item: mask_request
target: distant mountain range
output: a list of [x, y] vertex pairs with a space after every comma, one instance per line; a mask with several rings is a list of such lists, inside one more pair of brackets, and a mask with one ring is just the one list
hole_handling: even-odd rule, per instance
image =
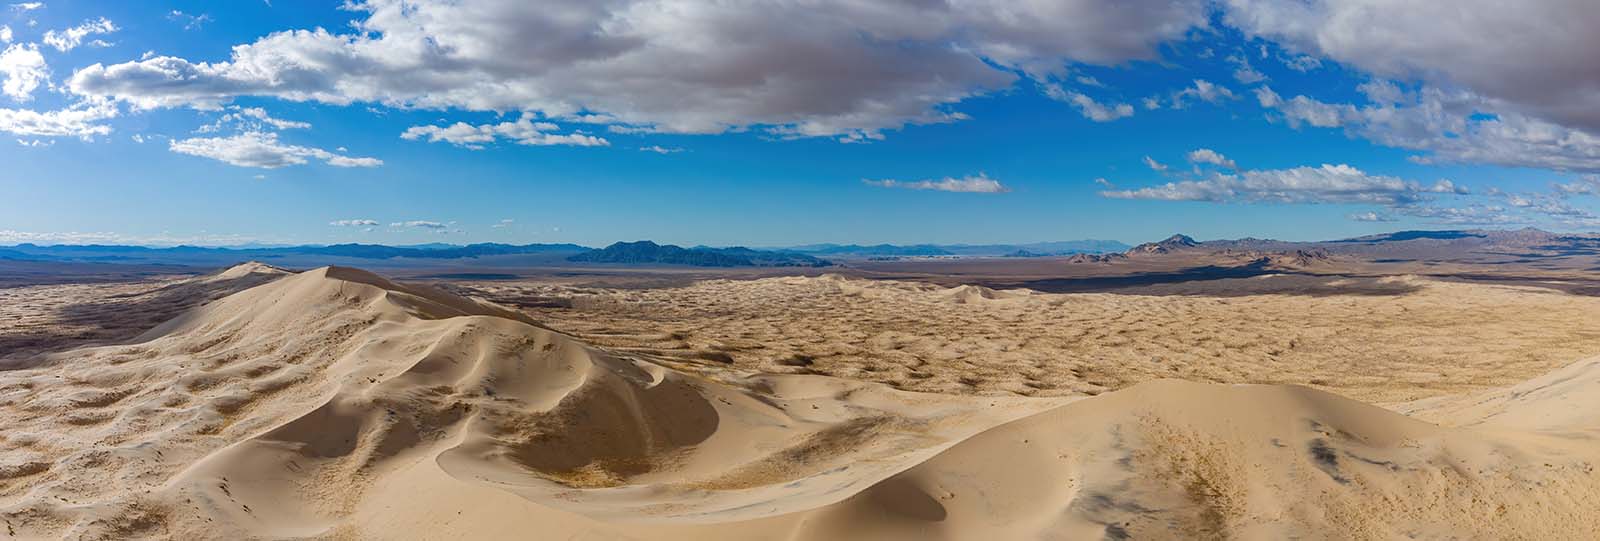
[[947, 256], [984, 257], [1038, 257], [1093, 253], [1119, 252], [1131, 248], [1126, 243], [1109, 240], [1076, 240], [1019, 244], [961, 244], [939, 245], [934, 244], [896, 245], [889, 244], [863, 245], [816, 244], [777, 248], [778, 250], [823, 256], [848, 257], [924, 257]]
[[1321, 250], [1331, 254], [1361, 255], [1386, 260], [1433, 259], [1457, 257], [1463, 254], [1537, 250], [1568, 253], [1600, 253], [1600, 237], [1551, 233], [1535, 229], [1495, 230], [1404, 231], [1337, 240], [1305, 242], [1252, 238], [1198, 241], [1182, 234], [1132, 247], [1117, 241], [1089, 240], [1020, 244], [954, 245], [858, 245], [816, 244], [773, 249], [690, 247], [658, 244], [650, 241], [620, 242], [599, 250], [575, 244], [427, 244], [404, 246], [353, 244], [290, 246], [257, 246], [228, 248], [183, 246], [161, 248], [115, 245], [53, 245], [23, 244], [0, 247], [0, 261], [68, 262], [217, 267], [257, 259], [280, 266], [309, 267], [336, 264], [384, 267], [461, 266], [455, 260], [471, 259], [474, 266], [522, 267], [598, 263], [628, 265], [680, 265], [718, 267], [816, 267], [832, 265], [837, 260], [915, 257], [1029, 257], [1070, 256], [1068, 262], [1103, 262], [1164, 254], [1224, 251], [1247, 252], [1288, 252]]
[[723, 248], [696, 247], [686, 248], [674, 245], [662, 245], [649, 241], [619, 242], [602, 249], [581, 253], [568, 257], [567, 261], [594, 263], [683, 265], [711, 267], [735, 267], [750, 266], [773, 267], [822, 267], [832, 265], [829, 261], [805, 254], [793, 252], [758, 250], [743, 247]]

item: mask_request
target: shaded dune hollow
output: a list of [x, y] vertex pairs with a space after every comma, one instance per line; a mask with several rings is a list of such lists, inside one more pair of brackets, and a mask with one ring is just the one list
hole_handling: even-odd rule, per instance
[[[197, 307], [127, 342], [40, 354], [0, 377], [0, 518], [12, 538], [131, 539], [756, 539], [1583, 538], [1600, 529], [1597, 420], [1600, 373], [1589, 360], [1511, 388], [1379, 408], [1306, 387], [1152, 380], [1094, 397], [953, 396], [900, 391], [883, 385], [819, 375], [777, 375], [731, 369], [683, 371], [649, 355], [597, 348], [505, 307], [347, 268], [330, 267], [292, 274], [274, 270], [256, 285]], [[946, 293], [960, 303], [1028, 294], [962, 286]], [[268, 272], [247, 266], [228, 276]]]

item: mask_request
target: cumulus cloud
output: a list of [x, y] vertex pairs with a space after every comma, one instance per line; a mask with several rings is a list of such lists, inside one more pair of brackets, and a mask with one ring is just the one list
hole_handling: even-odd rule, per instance
[[0, 84], [0, 92], [17, 102], [31, 101], [33, 92], [40, 86], [49, 81], [49, 71], [43, 56], [35, 44], [14, 44], [6, 47], [0, 54], [0, 76], [4, 77]]
[[25, 136], [66, 137], [76, 137], [87, 139], [97, 136], [110, 134], [111, 128], [103, 122], [118, 116], [118, 111], [113, 105], [89, 103], [59, 110], [45, 111], [0, 108], [0, 131]]
[[1204, 163], [1230, 169], [1237, 169], [1237, 164], [1232, 160], [1213, 150], [1205, 148], [1200, 148], [1188, 153], [1187, 157], [1190, 162], [1198, 164]]
[[579, 133], [563, 134], [547, 133], [560, 128], [555, 123], [535, 121], [526, 113], [517, 120], [491, 124], [473, 125], [461, 122], [446, 126], [412, 126], [402, 133], [401, 138], [408, 140], [424, 139], [430, 142], [446, 142], [467, 148], [480, 149], [486, 144], [504, 139], [521, 145], [538, 146], [609, 146], [610, 142], [603, 138]]
[[895, 188], [967, 193], [1003, 193], [1011, 191], [998, 181], [989, 177], [983, 173], [960, 178], [948, 177], [942, 179], [932, 180], [904, 181], [887, 179], [883, 180], [864, 179], [863, 182], [869, 185], [887, 188]]
[[1172, 182], [1157, 186], [1134, 189], [1101, 191], [1101, 195], [1108, 198], [1227, 203], [1289, 203], [1293, 204], [1358, 203], [1397, 206], [1409, 205], [1428, 200], [1432, 193], [1461, 193], [1460, 189], [1447, 181], [1426, 185], [1390, 176], [1368, 174], [1352, 166], [1325, 164], [1319, 167], [1304, 166], [1286, 169], [1241, 171], [1236, 174], [1215, 173], [1203, 179]]
[[1296, 52], [1326, 57], [1381, 77], [1421, 81], [1444, 88], [1462, 88], [1504, 105], [1506, 110], [1594, 133], [1600, 132], [1600, 65], [1594, 61], [1594, 51], [1600, 50], [1600, 12], [1590, 0], [1557, 0], [1533, 2], [1500, 2], [1496, 0], [1464, 0], [1445, 2], [1420, 2], [1397, 0], [1312, 0], [1289, 2], [1273, 0], [1227, 0], [1224, 21], [1251, 36], [1273, 40]]
[[308, 163], [309, 159], [317, 159], [338, 167], [375, 167], [383, 164], [382, 160], [366, 157], [349, 157], [317, 148], [280, 143], [276, 132], [245, 132], [236, 135], [224, 137], [202, 137], [170, 141], [169, 147], [172, 152], [209, 158], [236, 166], [272, 169]]
[[639, 148], [640, 151], [650, 152], [660, 154], [669, 154], [682, 152], [686, 149], [675, 147], [664, 147], [657, 145], [648, 146]]
[[368, 219], [342, 219], [329, 222], [329, 226], [342, 227], [368, 227], [381, 225], [379, 221]]
[[46, 32], [43, 38], [44, 43], [62, 52], [69, 51], [83, 44], [85, 38], [91, 35], [113, 33], [120, 29], [116, 25], [106, 18], [102, 17], [97, 19], [86, 21], [80, 25], [57, 31], [53, 30]]
[[0, 43], [11, 43], [14, 38], [14, 33], [9, 25], [0, 25]]
[[1362, 87], [1366, 94], [1382, 101], [1360, 105], [1325, 102], [1302, 95], [1286, 99], [1265, 85], [1256, 89], [1256, 97], [1262, 106], [1271, 109], [1291, 127], [1341, 128], [1349, 133], [1386, 146], [1427, 152], [1413, 160], [1423, 163], [1472, 163], [1586, 172], [1600, 171], [1600, 137], [1521, 114], [1498, 111], [1497, 107], [1480, 96], [1464, 91], [1448, 91], [1434, 87], [1424, 87], [1415, 92], [1402, 92], [1396, 86], [1379, 84]]
[[1149, 168], [1157, 172], [1166, 172], [1170, 167], [1161, 163], [1148, 156], [1144, 156], [1143, 161]]
[[1373, 222], [1377, 223], [1392, 222], [1396, 221], [1393, 217], [1377, 213], [1372, 211], [1355, 213], [1348, 216], [1349, 219], [1360, 222]]
[[[883, 129], [961, 119], [947, 109], [966, 98], [1011, 87], [1020, 72], [1041, 81], [1075, 63], [1108, 64], [1156, 57], [1157, 46], [1208, 22], [1204, 0], [1112, 0], [913, 2], [800, 1], [708, 3], [690, 0], [566, 0], [532, 3], [516, 0], [373, 0], [349, 5], [366, 16], [347, 34], [312, 29], [278, 32], [236, 47], [227, 61], [210, 62], [165, 56], [80, 69], [68, 84], [78, 94], [116, 98], [143, 107], [190, 106], [215, 107], [246, 95], [340, 104], [370, 102], [413, 107], [478, 111], [530, 110], [552, 119], [600, 112], [619, 125], [676, 133], [717, 133], [752, 127], [789, 136], [839, 136], [846, 141], [876, 138]], [[1114, 105], [1105, 111], [1126, 116]]]

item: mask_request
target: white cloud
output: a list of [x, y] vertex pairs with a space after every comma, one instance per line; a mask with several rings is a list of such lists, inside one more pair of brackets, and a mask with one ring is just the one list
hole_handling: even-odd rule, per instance
[[49, 79], [49, 71], [44, 58], [35, 44], [14, 44], [6, 47], [0, 54], [0, 76], [4, 77], [0, 85], [0, 92], [18, 102], [27, 102], [33, 99], [32, 93], [42, 84], [47, 83]]
[[190, 30], [202, 28], [207, 23], [211, 21], [211, 17], [207, 14], [201, 14], [197, 15], [189, 14], [179, 10], [171, 10], [168, 15], [168, 19], [182, 23], [185, 30]]
[[399, 106], [476, 111], [531, 111], [553, 119], [596, 112], [613, 119], [616, 125], [679, 133], [714, 133], [749, 128], [790, 136], [826, 136], [854, 142], [881, 137], [881, 131], [909, 125], [960, 120], [948, 107], [967, 98], [1011, 87], [1019, 70], [1037, 80], [1063, 74], [1070, 63], [1116, 64], [1131, 59], [1156, 59], [1158, 45], [1208, 23], [1205, 0], [1064, 0], [1044, 3], [989, 0], [926, 3], [787, 0], [707, 3], [696, 0], [555, 0], [535, 3], [516, 0], [373, 0], [349, 5], [366, 16], [348, 33], [308, 30], [277, 32], [234, 48], [227, 62], [198, 62], [167, 56], [80, 69], [68, 86], [79, 94], [112, 97], [143, 107], [194, 105], [211, 108], [246, 95], [340, 104], [373, 102]]
[[227, 113], [223, 115], [214, 123], [202, 126], [197, 131], [201, 133], [210, 133], [219, 131], [225, 127], [232, 126], [241, 131], [257, 131], [299, 129], [310, 129], [312, 125], [305, 122], [284, 120], [273, 117], [262, 108], [256, 107], [243, 108], [236, 106], [230, 106]]
[[503, 219], [498, 222], [490, 226], [497, 229], [511, 227], [515, 224], [515, 219]]
[[1202, 163], [1214, 165], [1230, 169], [1237, 169], [1237, 164], [1232, 160], [1211, 149], [1201, 148], [1188, 153], [1187, 157], [1190, 162], [1198, 164]]
[[1214, 173], [1203, 179], [1172, 182], [1157, 186], [1135, 189], [1102, 191], [1101, 196], [1120, 199], [1142, 199], [1176, 201], [1200, 201], [1218, 203], [1289, 203], [1293, 204], [1358, 203], [1400, 206], [1426, 201], [1431, 193], [1463, 193], [1460, 189], [1445, 180], [1429, 186], [1391, 176], [1371, 175], [1349, 165], [1325, 165], [1318, 167], [1300, 167], [1272, 170], [1247, 170], [1232, 174]]
[[412, 126], [400, 135], [405, 140], [425, 139], [430, 142], [443, 142], [474, 149], [482, 149], [483, 145], [503, 139], [522, 145], [539, 146], [565, 145], [570, 146], [609, 146], [609, 141], [603, 138], [579, 133], [565, 134], [546, 133], [560, 128], [556, 124], [548, 122], [536, 122], [526, 113], [517, 120], [493, 124], [471, 125], [461, 121], [448, 126]]
[[247, 132], [227, 137], [204, 137], [170, 141], [170, 148], [173, 152], [209, 158], [236, 166], [272, 169], [307, 163], [309, 159], [323, 160], [327, 164], [340, 167], [374, 167], [382, 165], [383, 161], [373, 158], [352, 158], [316, 148], [284, 144], [279, 142], [277, 133], [268, 132]]
[[1296, 52], [1322, 56], [1384, 78], [1415, 80], [1443, 88], [1467, 90], [1504, 106], [1500, 109], [1595, 133], [1600, 132], [1600, 64], [1596, 64], [1594, 51], [1600, 50], [1600, 11], [1591, 0], [1556, 0], [1525, 2], [1504, 2], [1496, 0], [1420, 1], [1392, 0], [1309, 0], [1290, 2], [1274, 0], [1227, 0], [1224, 21], [1249, 35], [1273, 40]]
[[1416, 92], [1407, 93], [1377, 85], [1363, 87], [1364, 93], [1383, 100], [1400, 100], [1396, 103], [1372, 103], [1362, 106], [1324, 102], [1302, 95], [1285, 99], [1266, 86], [1256, 88], [1257, 99], [1262, 106], [1273, 110], [1289, 125], [1344, 129], [1349, 133], [1387, 146], [1428, 152], [1413, 160], [1422, 163], [1473, 163], [1587, 172], [1600, 171], [1600, 137], [1521, 114], [1501, 111], [1495, 104], [1470, 92], [1424, 87]]
[[1396, 207], [1397, 211], [1406, 215], [1425, 219], [1432, 223], [1450, 225], [1505, 225], [1530, 223], [1526, 220], [1508, 213], [1503, 206], [1474, 204], [1462, 207], [1442, 207], [1415, 205]]
[[1196, 98], [1213, 104], [1222, 102], [1224, 100], [1231, 100], [1236, 97], [1231, 90], [1226, 87], [1212, 83], [1203, 79], [1195, 79], [1191, 86], [1174, 93], [1171, 98], [1171, 107], [1175, 109], [1181, 109], [1188, 106], [1187, 98]]
[[283, 120], [271, 117], [263, 108], [240, 108], [237, 112], [229, 114], [241, 119], [251, 119], [280, 130], [291, 129], [307, 129], [311, 128], [311, 124], [304, 122]]
[[869, 185], [887, 188], [898, 188], [918, 190], [926, 190], [967, 193], [1002, 193], [1011, 191], [998, 181], [989, 177], [983, 173], [960, 178], [948, 177], [936, 180], [903, 181], [897, 180], [878, 180], [864, 179], [863, 182]]
[[1143, 159], [1144, 163], [1151, 169], [1158, 172], [1166, 172], [1170, 167], [1161, 163], [1148, 156], [1144, 156]]
[[1356, 213], [1349, 215], [1348, 218], [1354, 221], [1363, 222], [1373, 222], [1377, 223], [1392, 222], [1396, 221], [1393, 217], [1377, 213], [1369, 210], [1368, 212]]
[[351, 157], [340, 155], [334, 155], [325, 159], [326, 163], [335, 167], [354, 168], [369, 168], [381, 166], [384, 162], [380, 159], [369, 157]]
[[42, 2], [24, 2], [20, 3], [14, 3], [10, 4], [10, 8], [14, 11], [24, 12], [36, 10], [44, 8], [45, 4]]
[[[57, 31], [53, 30], [46, 32], [43, 38], [44, 42], [62, 52], [69, 51], [83, 44], [84, 40], [87, 36], [98, 34], [107, 34], [117, 31], [118, 27], [108, 19], [103, 17], [93, 20], [87, 21], [77, 26]], [[98, 43], [104, 45], [103, 41]]]
[[640, 151], [651, 152], [659, 154], [669, 154], [683, 152], [686, 150], [678, 147], [664, 147], [657, 145], [652, 145], [650, 146], [638, 148]]
[[418, 228], [440, 230], [448, 228], [448, 225], [440, 222], [420, 220], [411, 220], [409, 221], [396, 222], [389, 224], [390, 227], [399, 228]]
[[1230, 63], [1234, 64], [1236, 68], [1233, 73], [1233, 77], [1239, 82], [1243, 84], [1252, 84], [1264, 81], [1268, 78], [1253, 67], [1245, 57], [1241, 55], [1233, 55], [1226, 58]]
[[71, 108], [51, 111], [37, 111], [25, 109], [12, 109], [0, 108], [0, 132], [8, 132], [17, 135], [55, 137], [76, 137], [87, 139], [95, 136], [109, 134], [112, 129], [101, 122], [118, 116], [118, 112], [115, 107], [107, 104], [80, 104]]
[[0, 43], [9, 43], [13, 41], [14, 37], [14, 33], [9, 25], [0, 25]]
[[1077, 107], [1084, 116], [1096, 122], [1106, 122], [1130, 116], [1134, 114], [1133, 106], [1124, 103], [1114, 104], [1103, 104], [1082, 93], [1066, 89], [1055, 83], [1050, 83], [1042, 86], [1046, 95], [1056, 100], [1070, 103]]
[[155, 235], [144, 235], [109, 232], [82, 232], [76, 231], [52, 232], [23, 231], [4, 229], [0, 229], [0, 243], [101, 244], [128, 244], [168, 246], [175, 245], [202, 245], [206, 246], [235, 245], [263, 240], [257, 238], [234, 234], [208, 234], [186, 235], [166, 233]]
[[1564, 196], [1600, 194], [1600, 174], [1585, 175], [1574, 181], [1569, 183], [1559, 183], [1552, 185], [1556, 192]]
[[342, 219], [329, 222], [329, 226], [342, 227], [369, 227], [382, 225], [378, 221], [369, 219]]

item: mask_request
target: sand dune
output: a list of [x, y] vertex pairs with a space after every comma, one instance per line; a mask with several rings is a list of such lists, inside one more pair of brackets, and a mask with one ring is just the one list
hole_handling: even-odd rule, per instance
[[1102, 393], [1162, 378], [1223, 383], [1299, 384], [1383, 405], [1512, 385], [1600, 353], [1600, 331], [1591, 322], [1600, 309], [1600, 297], [1569, 294], [1547, 288], [1469, 283], [1405, 276], [1365, 278], [1281, 275], [1148, 286], [1109, 293], [1057, 294], [963, 286], [948, 288], [921, 282], [854, 279], [837, 276], [704, 281], [687, 287], [638, 289], [507, 281], [471, 283], [463, 291], [522, 306], [543, 323], [610, 349], [679, 360], [686, 369], [705, 370], [726, 367], [772, 373], [809, 373], [882, 383], [900, 389], [946, 394], [1073, 396]]
[[[1600, 528], [1593, 513], [1600, 486], [1591, 466], [1600, 456], [1590, 404], [1600, 364], [1586, 361], [1517, 386], [1380, 408], [1310, 388], [1288, 385], [1228, 385], [1153, 379], [1090, 398], [922, 394], [852, 379], [740, 369], [686, 370], [676, 359], [596, 347], [504, 307], [343, 267], [283, 275], [195, 308], [125, 343], [38, 354], [0, 379], [0, 514], [9, 536], [21, 538], [649, 539], [1298, 538], [1575, 538]], [[1031, 303], [1031, 293], [971, 288], [926, 290], [944, 303]], [[177, 285], [191, 287], [271, 272], [258, 268], [240, 268]], [[830, 276], [835, 295], [878, 295], [872, 286]]]

